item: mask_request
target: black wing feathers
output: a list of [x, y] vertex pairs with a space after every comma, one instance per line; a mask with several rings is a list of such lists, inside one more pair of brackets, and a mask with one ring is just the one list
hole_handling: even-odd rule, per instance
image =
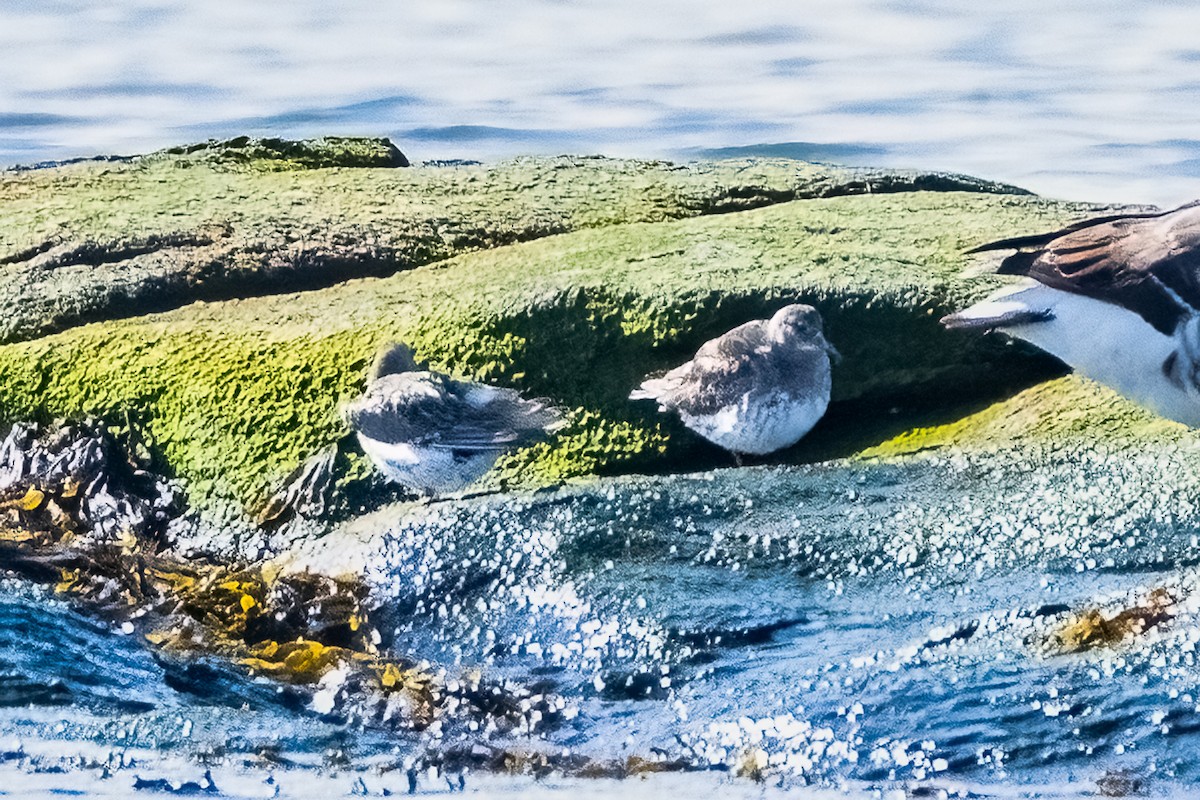
[[979, 246], [968, 252], [980, 252], [1014, 247], [1025, 248], [1005, 258], [996, 271], [1001, 274], [1026, 276], [1052, 288], [1109, 302], [1131, 310], [1161, 332], [1171, 335], [1181, 320], [1200, 309], [1200, 201], [1166, 212], [1112, 215], [1084, 221], [1050, 233], [1011, 238]]
[[366, 394], [349, 409], [350, 423], [355, 430], [376, 441], [467, 451], [498, 450], [539, 437], [558, 424], [558, 414], [541, 402], [523, 399], [512, 389], [491, 389], [493, 396], [489, 402], [472, 401], [468, 395], [480, 388], [427, 373], [409, 373], [379, 378], [370, 385]]
[[1166, 211], [1115, 214], [1083, 220], [1051, 232], [1019, 236], [986, 243], [966, 251], [967, 254], [1006, 249], [1013, 249], [1042, 246], [1071, 233], [1088, 228], [1124, 220], [1150, 219], [1158, 218], [1200, 205], [1200, 201], [1194, 201], [1177, 208]]

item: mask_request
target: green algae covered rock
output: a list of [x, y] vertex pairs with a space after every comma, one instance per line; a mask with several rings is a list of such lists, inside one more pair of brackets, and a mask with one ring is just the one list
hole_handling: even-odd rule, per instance
[[[399, 338], [437, 369], [517, 388], [572, 409], [572, 424], [554, 440], [507, 457], [493, 479], [529, 485], [604, 471], [692, 468], [724, 457], [648, 406], [627, 402], [628, 393], [646, 374], [686, 360], [704, 340], [789, 302], [812, 302], [826, 318], [828, 336], [846, 357], [834, 372], [834, 406], [852, 410], [842, 430], [859, 427], [856, 418], [913, 398], [920, 404], [986, 396], [1047, 374], [1046, 361], [992, 338], [946, 333], [938, 317], [998, 286], [996, 278], [965, 278], [963, 250], [976, 243], [1025, 230], [1051, 228], [1088, 213], [1090, 207], [1047, 201], [971, 178], [845, 169], [778, 160], [673, 164], [581, 158], [523, 159], [492, 166], [385, 168], [246, 169], [220, 159], [190, 158], [193, 154], [160, 154], [120, 166], [87, 164], [0, 178], [0, 280], [10, 300], [0, 351], [0, 418], [11, 420], [137, 413], [165, 461], [187, 484], [192, 502], [253, 505], [309, 455], [345, 435], [337, 404], [362, 390], [366, 367], [379, 344]], [[822, 439], [827, 452], [847, 454], [835, 430]], [[360, 458], [345, 470], [349, 478], [367, 471]]]
[[1075, 374], [1036, 385], [956, 419], [932, 426], [916, 426], [860, 452], [859, 458], [890, 460], [925, 451], [950, 448], [965, 451], [1055, 448], [1080, 445], [1101, 452], [1149, 447], [1164, 448], [1195, 446], [1196, 434], [1186, 426], [1157, 416], [1101, 385]]
[[177, 166], [188, 166], [197, 162], [227, 165], [239, 164], [261, 168], [286, 169], [310, 169], [336, 167], [367, 167], [390, 168], [410, 166], [409, 161], [399, 149], [387, 138], [326, 137], [312, 140], [295, 141], [276, 138], [255, 138], [244, 136], [224, 141], [212, 140], [187, 146], [173, 147], [146, 157], [148, 161], [156, 157], [167, 158]]
[[0, 342], [26, 339], [83, 323], [171, 309], [195, 300], [216, 300], [321, 288], [359, 277], [383, 276], [464, 253], [586, 228], [734, 212], [802, 198], [934, 188], [1012, 194], [1020, 189], [955, 175], [851, 169], [780, 160], [711, 162], [679, 167], [667, 163], [571, 157], [515, 160], [499, 164], [394, 169], [403, 158], [388, 139], [323, 139], [300, 142], [243, 138], [170, 149], [124, 162], [85, 162], [54, 168], [0, 174], [0, 290], [8, 301], [0, 323]]

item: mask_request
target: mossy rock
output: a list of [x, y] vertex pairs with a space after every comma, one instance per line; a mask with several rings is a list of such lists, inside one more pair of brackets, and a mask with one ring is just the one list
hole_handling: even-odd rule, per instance
[[385, 340], [406, 340], [437, 369], [518, 388], [576, 410], [574, 424], [552, 442], [515, 454], [502, 463], [496, 477], [528, 484], [599, 472], [693, 468], [722, 456], [647, 405], [630, 404], [625, 397], [645, 374], [680, 363], [708, 338], [795, 300], [816, 304], [845, 360], [835, 371], [835, 401], [885, 405], [900, 397], [972, 396], [1027, 382], [1045, 363], [995, 339], [946, 333], [936, 322], [941, 315], [983, 295], [998, 282], [963, 276], [967, 246], [1022, 230], [1049, 228], [1080, 215], [1083, 207], [992, 193], [911, 192], [851, 195], [776, 204], [734, 214], [586, 228], [568, 234], [464, 254], [381, 278], [353, 280], [320, 290], [194, 304], [166, 313], [86, 325], [28, 342], [0, 346], [0, 414], [6, 420], [136, 412], [176, 473], [188, 482], [192, 501], [253, 504], [308, 455], [346, 433], [335, 411], [340, 401], [360, 391], [371, 355]]
[[1130, 447], [1163, 447], [1194, 446], [1197, 442], [1196, 432], [1186, 426], [1160, 417], [1122, 397], [1106, 387], [1077, 375], [1069, 375], [1034, 386], [954, 420], [936, 425], [911, 428], [859, 453], [860, 458], [890, 460], [930, 450], [953, 449], [973, 451], [1013, 448], [1061, 447], [1083, 444], [1092, 449], [1099, 448], [1115, 452]]
[[741, 211], [799, 199], [931, 189], [1020, 195], [1018, 188], [951, 174], [852, 169], [775, 159], [704, 162], [680, 166], [663, 162], [577, 157], [518, 159], [497, 164], [393, 168], [402, 158], [389, 140], [335, 138], [301, 141], [241, 138], [169, 149], [122, 163], [86, 162], [50, 169], [0, 173], [0, 288], [8, 302], [0, 324], [0, 342], [32, 338], [85, 323], [167, 310], [198, 300], [221, 300], [324, 288], [353, 278], [385, 276], [464, 253], [589, 228]]
[[223, 166], [240, 165], [269, 169], [312, 169], [336, 167], [358, 167], [393, 168], [410, 166], [409, 161], [388, 138], [345, 137], [326, 137], [297, 141], [271, 137], [263, 138], [243, 136], [223, 141], [213, 139], [200, 143], [170, 148], [142, 157], [146, 160], [170, 158], [177, 166], [189, 166], [198, 162]]

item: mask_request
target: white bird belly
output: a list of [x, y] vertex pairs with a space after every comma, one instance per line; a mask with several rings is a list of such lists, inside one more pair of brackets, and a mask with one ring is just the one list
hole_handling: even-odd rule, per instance
[[384, 443], [358, 433], [357, 437], [363, 450], [384, 476], [392, 481], [428, 494], [436, 494], [460, 491], [486, 474], [498, 457], [497, 451], [478, 451], [464, 458], [445, 448], [416, 447], [407, 443]]
[[1163, 365], [1171, 354], [1180, 350], [1181, 339], [1160, 332], [1135, 313], [1109, 303], [1037, 284], [1023, 287], [1004, 296], [1004, 301], [1019, 303], [1030, 309], [1051, 311], [1053, 319], [1003, 327], [1004, 332], [1024, 340], [1057, 357], [1082, 375], [1107, 386], [1137, 403], [1165, 417], [1193, 426], [1200, 426], [1200, 395], [1189, 392], [1167, 378]]
[[810, 431], [823, 415], [828, 405], [828, 395], [821, 397], [812, 397], [796, 400], [787, 395], [776, 395], [751, 401], [745, 396], [740, 403], [727, 406], [710, 415], [692, 415], [681, 411], [680, 418], [687, 427], [718, 446], [737, 453], [764, 455], [794, 444]]

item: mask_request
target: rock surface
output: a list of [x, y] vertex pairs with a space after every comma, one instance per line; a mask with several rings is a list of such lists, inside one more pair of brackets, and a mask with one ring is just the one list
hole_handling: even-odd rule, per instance
[[25, 339], [87, 321], [130, 316], [177, 307], [197, 299], [215, 300], [310, 289], [357, 277], [384, 276], [463, 253], [585, 228], [734, 212], [798, 199], [925, 189], [1020, 194], [1019, 189], [963, 176], [837, 168], [786, 161], [734, 161], [679, 167], [665, 163], [570, 157], [519, 160], [498, 164], [392, 169], [405, 160], [388, 140], [327, 139], [302, 142], [240, 139], [170, 149], [121, 163], [85, 162], [48, 169], [5, 173], [0, 181], [0, 285], [11, 307], [0, 324], [0, 341]]
[[182, 498], [176, 486], [151, 470], [150, 456], [144, 446], [139, 447], [132, 426], [122, 432], [126, 441], [124, 447], [102, 422], [86, 421], [44, 427], [22, 422], [14, 425], [0, 444], [0, 497], [10, 501], [2, 504], [16, 519], [0, 521], [28, 531], [45, 532], [56, 538], [79, 535], [96, 542], [112, 541], [129, 536], [156, 542], [167, 538], [168, 527], [183, 513]]
[[[534, 485], [587, 473], [719, 465], [722, 454], [624, 398], [643, 376], [678, 361], [707, 339], [791, 301], [816, 305], [845, 360], [835, 373], [830, 420], [788, 457], [805, 460], [852, 453], [912, 427], [914, 409], [945, 422], [948, 407], [995, 397], [1055, 373], [1059, 366], [998, 340], [945, 333], [936, 322], [942, 314], [995, 288], [998, 279], [964, 277], [967, 246], [1019, 231], [1052, 227], [1092, 209], [1035, 198], [1017, 189], [961, 176], [845, 169], [783, 160], [736, 160], [683, 165], [590, 158], [521, 159], [491, 166], [325, 167], [317, 147], [243, 142], [167, 151], [120, 164], [98, 163], [6, 174], [0, 180], [0, 286], [11, 300], [0, 336], [0, 416], [7, 420], [137, 412], [194, 503], [259, 507], [290, 471], [344, 434], [335, 407], [360, 390], [369, 356], [383, 340], [402, 339], [438, 369], [521, 389], [576, 410], [571, 426], [553, 441], [515, 454], [501, 465], [496, 477]], [[339, 480], [354, 481], [367, 473], [362, 459], [351, 459]]]

